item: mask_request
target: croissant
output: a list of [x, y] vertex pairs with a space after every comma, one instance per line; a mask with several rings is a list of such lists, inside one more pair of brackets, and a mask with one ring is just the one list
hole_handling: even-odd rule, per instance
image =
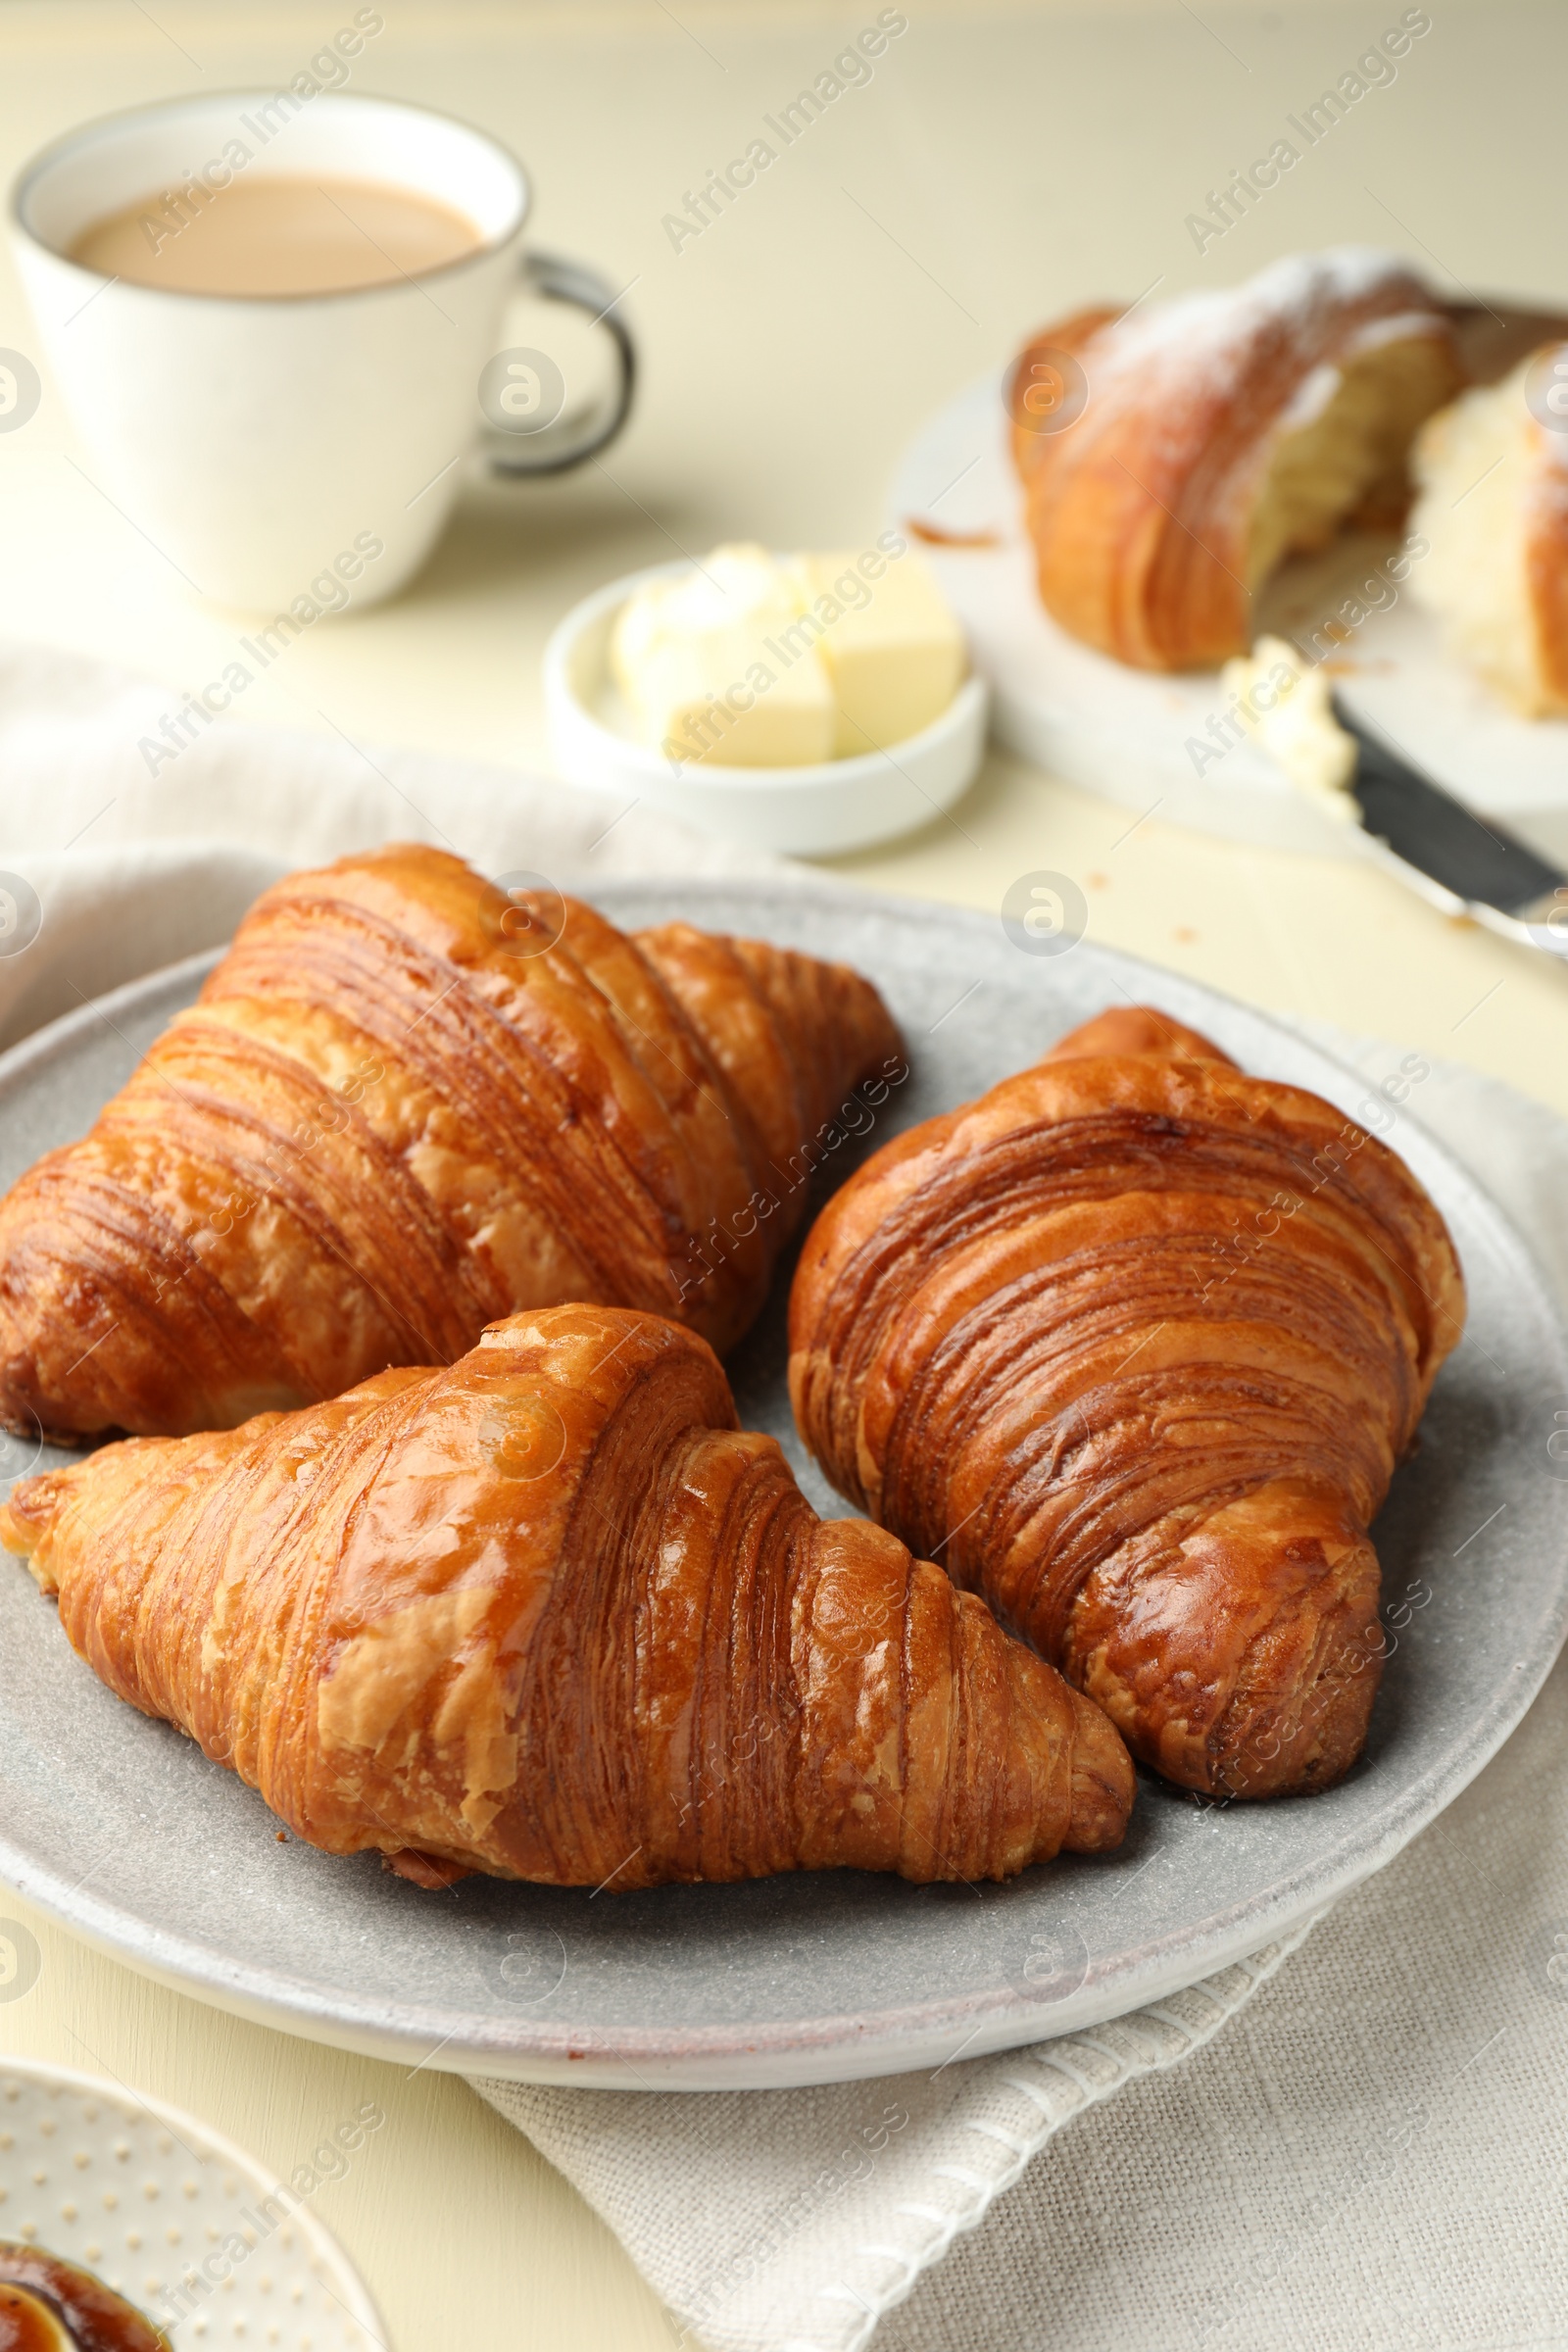
[[1250, 647], [1253, 596], [1289, 553], [1323, 548], [1345, 520], [1396, 522], [1409, 499], [1405, 456], [1418, 425], [1458, 391], [1463, 379], [1451, 323], [1430, 293], [1396, 257], [1348, 247], [1275, 263], [1244, 286], [1119, 311], [1089, 309], [1041, 331], [1019, 355], [1008, 388], [1011, 439], [1045, 608], [1067, 632], [1127, 664], [1166, 670], [1212, 665]]
[[1246, 1076], [1208, 1041], [1142, 1008], [1103, 1015], [968, 1107], [922, 1124], [883, 1148], [830, 1201], [806, 1241], [792, 1295], [790, 1381], [798, 1426], [830, 1480], [923, 1556], [938, 1560], [1107, 1711], [1135, 1753], [1177, 1783], [1217, 1795], [1261, 1796], [1330, 1786], [1360, 1753], [1380, 1667], [1379, 1564], [1367, 1532], [1463, 1320], [1462, 1279], [1445, 1224], [1395, 1153], [1312, 1094]]
[[547, 893], [507, 895], [451, 855], [399, 846], [287, 878], [257, 902], [195, 1005], [172, 1021], [84, 1139], [46, 1155], [0, 1200], [0, 1421], [21, 1432], [185, 1434], [337, 1394], [386, 1366], [453, 1361], [498, 1316], [582, 1298], [673, 1315], [727, 1348], [759, 1311], [779, 1250], [804, 1218], [809, 1174], [838, 1134], [831, 1115], [858, 1080], [885, 1092], [905, 1069], [894, 1025], [873, 986], [843, 966], [674, 922], [628, 938], [585, 905]]
[[451, 1368], [387, 1370], [333, 1401], [185, 1439], [127, 1440], [19, 1485], [0, 1520], [0, 1543], [25, 1553], [75, 1647], [120, 1696], [177, 1725], [256, 1788], [296, 1835], [334, 1854], [377, 1849], [425, 1885], [474, 1870], [556, 1885], [628, 1887], [832, 1866], [896, 1871], [912, 1880], [1004, 1877], [1061, 1849], [1096, 1850], [1120, 1839], [1134, 1789], [1132, 1763], [1104, 1716], [997, 1625], [988, 1608], [866, 1521], [819, 1522], [771, 1438], [739, 1433], [723, 1370], [701, 1338], [666, 1321], [613, 1308], [566, 1305], [502, 1321]]
[[1539, 350], [1501, 383], [1472, 390], [1425, 426], [1412, 461], [1421, 490], [1411, 520], [1430, 551], [1411, 574], [1411, 594], [1439, 619], [1455, 650], [1524, 716], [1568, 715], [1568, 342]]

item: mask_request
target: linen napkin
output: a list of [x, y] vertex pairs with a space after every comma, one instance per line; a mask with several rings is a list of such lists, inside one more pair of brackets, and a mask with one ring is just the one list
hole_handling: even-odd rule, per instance
[[[1520, 1733], [1444, 1819], [1374, 1882], [1344, 1899], [1302, 1950], [1305, 1929], [1151, 2009], [1034, 2048], [876, 2082], [797, 2091], [676, 2095], [476, 2083], [603, 2214], [673, 2315], [674, 2334], [728, 2352], [858, 2352], [879, 2329], [877, 2352], [1413, 2352], [1568, 2344], [1568, 2234], [1561, 2227], [1568, 2012], [1568, 1665], [1556, 1671]], [[720, 849], [650, 815], [510, 772], [367, 746], [218, 725], [151, 778], [139, 742], [169, 707], [161, 690], [73, 658], [0, 647], [0, 1043], [96, 993], [223, 938], [257, 890], [284, 868], [396, 836], [448, 842], [492, 872], [535, 870], [562, 884], [619, 873], [785, 872], [776, 862]], [[1422, 1115], [1509, 1208], [1568, 1301], [1568, 1126], [1505, 1087], [1442, 1065], [1422, 1089]], [[1315, 1039], [1381, 1078], [1398, 1050], [1313, 1027]]]
[[[176, 699], [159, 686], [71, 655], [0, 642], [0, 1046], [133, 976], [223, 941], [259, 892], [281, 873], [390, 840], [417, 840], [456, 851], [489, 874], [591, 884], [614, 876], [788, 874], [780, 860], [713, 842], [640, 807], [510, 770], [330, 737], [219, 721], [170, 758], [162, 726]], [[149, 773], [153, 749], [167, 754]]]

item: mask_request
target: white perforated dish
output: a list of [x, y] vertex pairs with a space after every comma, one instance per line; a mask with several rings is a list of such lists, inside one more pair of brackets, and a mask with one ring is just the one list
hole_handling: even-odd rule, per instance
[[21, 2060], [0, 2060], [0, 2238], [24, 2241], [91, 2271], [185, 2347], [245, 2347], [247, 2352], [385, 2352], [386, 2332], [367, 2288], [307, 2201], [195, 2118], [87, 2076]]

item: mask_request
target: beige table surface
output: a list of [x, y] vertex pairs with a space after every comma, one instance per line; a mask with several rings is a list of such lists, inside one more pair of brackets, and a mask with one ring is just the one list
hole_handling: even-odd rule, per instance
[[[644, 391], [633, 427], [601, 468], [520, 491], [474, 483], [426, 573], [395, 605], [315, 630], [248, 696], [244, 722], [318, 726], [521, 764], [545, 764], [537, 662], [545, 632], [568, 602], [614, 572], [735, 535], [785, 545], [854, 543], [877, 526], [892, 460], [931, 407], [1004, 356], [1026, 327], [1085, 300], [1240, 277], [1284, 251], [1342, 239], [1394, 244], [1444, 283], [1568, 302], [1558, 176], [1568, 10], [1432, 0], [1433, 27], [1400, 69], [1200, 262], [1183, 220], [1400, 13], [1396, 3], [1271, 8], [906, 2], [910, 30], [733, 213], [675, 254], [661, 218], [877, 13], [874, 3], [434, 6], [379, 0], [386, 21], [352, 85], [421, 99], [492, 128], [533, 168], [540, 242], [581, 253], [621, 284], [645, 356]], [[372, 2154], [318, 2203], [365, 2270], [401, 2352], [482, 2343], [498, 2352], [667, 2345], [673, 2329], [615, 2244], [564, 2181], [455, 2080], [378, 2066], [247, 2026], [145, 1983], [34, 1917], [46, 1966], [29, 1995], [0, 2008], [0, 2048], [105, 2073], [194, 2109], [285, 2174], [348, 2103], [377, 2095], [392, 2119]], [[1568, 1110], [1568, 976], [1430, 910], [1372, 869], [1246, 848], [1169, 828], [996, 756], [952, 821], [836, 865], [867, 883], [994, 909], [1015, 875], [1045, 865], [1081, 878], [1092, 934], [1270, 1007], [1388, 1035], [1476, 1064]], [[233, 624], [202, 608], [73, 466], [55, 402], [0, 442], [0, 631], [95, 653], [181, 687], [213, 675]], [[182, 0], [0, 0], [0, 167], [80, 119], [159, 94], [288, 78], [352, 12], [347, 0], [197, 6]], [[0, 345], [32, 348], [32, 331], [8, 265], [0, 264]]]

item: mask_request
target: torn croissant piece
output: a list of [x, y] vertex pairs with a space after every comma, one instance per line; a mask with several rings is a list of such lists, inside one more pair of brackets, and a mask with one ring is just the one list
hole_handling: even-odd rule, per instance
[[1440, 621], [1452, 648], [1514, 709], [1527, 717], [1568, 714], [1568, 342], [1540, 349], [1501, 383], [1476, 388], [1429, 422], [1417, 443], [1413, 465], [1421, 490], [1411, 520], [1429, 550], [1411, 574], [1411, 594]]
[[939, 1560], [1107, 1711], [1136, 1754], [1178, 1783], [1219, 1795], [1259, 1796], [1330, 1786], [1359, 1755], [1380, 1670], [1379, 1565], [1368, 1532], [1465, 1313], [1460, 1270], [1442, 1217], [1398, 1157], [1316, 1096], [1243, 1074], [1210, 1043], [1148, 1007], [1107, 1012], [968, 1107], [924, 1123], [886, 1146], [833, 1198], [806, 1241], [791, 1300], [791, 1390], [799, 1427], [831, 1481], [924, 1556]]
[[175, 1017], [85, 1138], [41, 1159], [0, 1202], [0, 1422], [23, 1432], [185, 1434], [337, 1394], [386, 1366], [453, 1361], [496, 1318], [525, 1307], [588, 1298], [676, 1316], [725, 1349], [759, 1311], [778, 1253], [802, 1218], [821, 1137], [850, 1088], [903, 1072], [898, 1033], [873, 986], [843, 965], [674, 922], [628, 937], [585, 905], [547, 892], [507, 894], [449, 854], [406, 845], [286, 878], [257, 902], [194, 1006]]
[[378, 1850], [426, 1886], [473, 1870], [555, 1885], [626, 1887], [836, 1866], [899, 1872], [910, 1880], [1001, 1878], [1057, 1853], [1116, 1844], [1134, 1793], [1131, 1760], [1107, 1720], [941, 1573], [866, 1521], [819, 1522], [772, 1439], [739, 1432], [724, 1372], [704, 1341], [670, 1322], [610, 1308], [567, 1305], [501, 1322], [447, 1370], [390, 1369], [335, 1400], [213, 1435], [123, 1442], [19, 1485], [0, 1520], [0, 1543], [24, 1552], [75, 1647], [121, 1697], [177, 1725], [252, 1786], [298, 1836], [334, 1854]]
[[1012, 444], [1045, 609], [1070, 634], [1125, 663], [1163, 671], [1211, 665], [1248, 650], [1254, 596], [1288, 554], [1322, 549], [1345, 522], [1396, 523], [1409, 500], [1406, 456], [1417, 427], [1464, 382], [1449, 318], [1397, 257], [1349, 247], [1279, 261], [1240, 287], [1116, 310], [1089, 309], [1041, 331], [1018, 357], [1008, 390]]

